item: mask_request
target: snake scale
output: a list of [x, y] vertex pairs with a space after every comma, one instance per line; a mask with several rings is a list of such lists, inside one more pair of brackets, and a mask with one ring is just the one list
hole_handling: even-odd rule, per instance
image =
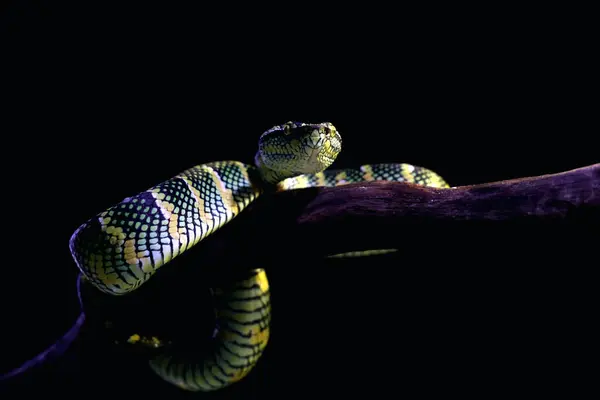
[[[263, 193], [317, 186], [334, 186], [363, 181], [382, 180], [403, 181], [437, 187], [449, 187], [441, 177], [428, 169], [407, 164], [370, 164], [355, 169], [327, 170], [341, 150], [341, 135], [331, 123], [312, 124], [297, 122], [288, 122], [265, 131], [260, 137], [254, 165], [233, 161], [220, 161], [195, 166], [145, 191], [130, 197], [100, 213], [79, 227], [69, 241], [71, 253], [86, 283], [106, 294], [120, 296], [136, 290], [151, 278], [158, 270], [233, 219]], [[164, 351], [150, 360], [150, 367], [163, 379], [183, 389], [194, 391], [211, 391], [225, 387], [243, 378], [256, 364], [269, 340], [270, 306], [269, 285], [265, 271], [259, 268], [249, 270], [247, 275], [223, 288], [213, 288], [217, 326], [211, 351], [196, 359], [181, 359], [165, 346]], [[374, 254], [381, 250], [374, 249], [372, 253], [358, 252], [332, 256], [352, 256]], [[132, 334], [130, 342], [149, 342], [146, 338]], [[153, 346], [162, 345], [157, 338]]]

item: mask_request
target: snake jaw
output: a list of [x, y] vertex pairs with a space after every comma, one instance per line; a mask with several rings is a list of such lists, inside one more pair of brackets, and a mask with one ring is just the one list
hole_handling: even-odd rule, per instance
[[318, 133], [311, 135], [311, 139], [318, 134], [318, 140], [313, 140], [314, 147], [310, 156], [312, 160], [311, 161], [315, 166], [315, 170], [309, 173], [316, 173], [326, 169], [332, 164], [341, 150], [341, 143], [342, 145], [341, 137], [333, 125], [329, 123], [325, 123], [320, 129]]
[[302, 174], [312, 174], [317, 173], [326, 169], [334, 162], [341, 150], [341, 137], [335, 128], [331, 123], [323, 123], [318, 130], [313, 130], [308, 141], [309, 142], [307, 148], [310, 148], [306, 163], [306, 168], [299, 172]]

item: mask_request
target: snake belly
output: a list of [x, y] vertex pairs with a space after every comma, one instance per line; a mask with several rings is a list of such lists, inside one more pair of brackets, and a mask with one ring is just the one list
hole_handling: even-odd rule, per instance
[[[152, 277], [159, 268], [189, 249], [230, 221], [263, 192], [265, 186], [257, 167], [235, 161], [220, 161], [193, 167], [164, 182], [125, 200], [94, 217], [77, 229], [70, 240], [70, 248], [77, 265], [87, 282], [103, 293], [114, 295], [124, 295], [137, 289]], [[268, 343], [271, 314], [269, 286], [265, 271], [261, 268], [252, 270], [226, 287], [214, 289], [216, 303], [217, 329], [209, 351], [203, 357], [183, 356], [166, 345], [164, 352], [150, 360], [150, 366], [161, 378], [183, 389], [194, 391], [213, 391], [229, 385], [244, 377], [256, 364]], [[374, 164], [364, 165], [357, 169], [331, 170], [285, 178], [275, 186], [275, 190], [289, 190], [315, 186], [337, 186], [350, 183], [377, 180], [402, 181], [437, 187], [448, 187], [445, 181], [431, 170], [406, 164]], [[370, 252], [354, 252], [337, 256], [380, 254], [381, 249]], [[131, 335], [142, 343], [157, 344], [161, 341], [139, 340], [139, 335]], [[312, 143], [318, 141], [313, 131]]]

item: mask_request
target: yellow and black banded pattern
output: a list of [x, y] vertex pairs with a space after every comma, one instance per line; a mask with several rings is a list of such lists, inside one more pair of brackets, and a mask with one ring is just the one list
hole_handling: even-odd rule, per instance
[[248, 272], [248, 276], [238, 280], [228, 287], [214, 290], [216, 303], [217, 331], [208, 355], [199, 360], [189, 355], [179, 355], [167, 351], [150, 361], [151, 368], [163, 379], [183, 389], [191, 391], [211, 391], [219, 389], [238, 381], [248, 374], [258, 361], [268, 343], [271, 314], [269, 287], [265, 271], [260, 268]]
[[327, 170], [314, 174], [307, 174], [291, 177], [281, 181], [277, 185], [277, 190], [281, 191], [319, 186], [333, 187], [351, 183], [380, 180], [389, 181], [408, 182], [431, 187], [448, 188], [450, 187], [441, 176], [434, 172], [425, 168], [404, 163], [387, 163], [383, 164], [367, 164], [355, 169]]
[[[86, 280], [102, 292], [114, 295], [126, 294], [137, 289], [154, 274], [156, 270], [226, 224], [260, 195], [263, 189], [288, 190], [316, 186], [337, 186], [355, 182], [381, 180], [410, 182], [435, 187], [448, 187], [447, 183], [433, 171], [408, 164], [381, 164], [365, 165], [360, 168], [319, 172], [331, 164], [341, 149], [341, 138], [332, 124], [309, 124], [289, 122], [265, 132], [261, 138], [254, 166], [235, 161], [222, 161], [196, 166], [146, 191], [129, 198], [99, 214], [78, 228], [70, 240], [71, 253]], [[164, 346], [164, 352], [150, 362], [153, 370], [164, 379], [184, 389], [194, 391], [210, 391], [224, 387], [244, 377], [257, 362], [268, 342], [271, 313], [268, 282], [264, 270], [256, 269], [225, 288], [214, 290], [219, 333], [214, 338], [212, 351], [202, 356], [191, 354], [181, 357], [178, 347]], [[130, 343], [163, 348], [164, 343], [158, 338], [145, 339], [135, 334], [130, 336]], [[395, 249], [375, 249], [337, 255], [343, 257], [385, 254]], [[278, 185], [273, 188], [262, 183]]]
[[218, 229], [237, 215], [260, 194], [261, 189], [254, 185], [250, 175], [257, 173], [255, 167], [235, 161], [222, 161], [195, 166], [168, 180], [125, 200], [101, 213], [81, 226], [72, 236], [70, 242], [71, 253], [81, 271], [90, 283], [103, 292], [115, 295], [120, 295], [133, 291], [150, 278], [156, 270]]

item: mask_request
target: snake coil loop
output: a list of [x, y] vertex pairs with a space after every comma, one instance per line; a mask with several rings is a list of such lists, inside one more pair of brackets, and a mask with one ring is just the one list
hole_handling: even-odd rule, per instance
[[[427, 169], [407, 164], [384, 164], [364, 165], [355, 169], [327, 170], [341, 150], [341, 136], [331, 123], [310, 124], [297, 122], [288, 122], [265, 131], [260, 137], [254, 166], [237, 161], [220, 161], [195, 166], [174, 177], [105, 210], [79, 227], [72, 236], [69, 244], [72, 255], [86, 282], [105, 294], [121, 296], [136, 290], [155, 274], [157, 270], [229, 222], [265, 191], [295, 189], [314, 186], [335, 186], [356, 182], [378, 180], [403, 181], [438, 187], [449, 187], [440, 176]], [[268, 342], [271, 316], [269, 286], [265, 271], [259, 268], [227, 287], [214, 290], [218, 328], [212, 352], [200, 359], [184, 360], [168, 350], [150, 360], [150, 367], [165, 380], [181, 388], [192, 391], [211, 391], [225, 387], [242, 378], [255, 366]], [[337, 256], [352, 256], [378, 254], [375, 248], [373, 252], [353, 252]], [[145, 342], [138, 336], [132, 335], [134, 341]]]

